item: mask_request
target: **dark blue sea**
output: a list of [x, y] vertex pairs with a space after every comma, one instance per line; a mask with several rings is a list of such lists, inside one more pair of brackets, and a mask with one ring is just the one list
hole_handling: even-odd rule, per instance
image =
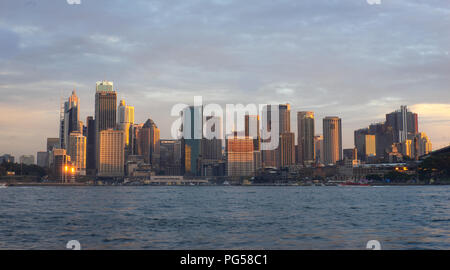
[[145, 187], [10, 187], [0, 190], [0, 249], [65, 249], [69, 240], [79, 240], [83, 249], [279, 249], [365, 249], [368, 240], [378, 240], [384, 249], [450, 249], [450, 186], [366, 187], [245, 187], [219, 186], [159, 187], [149, 186]]

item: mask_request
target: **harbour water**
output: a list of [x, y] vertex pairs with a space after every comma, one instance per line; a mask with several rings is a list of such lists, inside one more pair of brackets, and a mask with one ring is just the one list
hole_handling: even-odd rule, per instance
[[9, 187], [0, 190], [0, 249], [65, 249], [69, 240], [79, 240], [83, 249], [365, 249], [368, 240], [378, 240], [384, 249], [450, 249], [450, 186], [320, 187], [258, 187], [210, 186], [164, 187], [148, 186], [144, 187]]

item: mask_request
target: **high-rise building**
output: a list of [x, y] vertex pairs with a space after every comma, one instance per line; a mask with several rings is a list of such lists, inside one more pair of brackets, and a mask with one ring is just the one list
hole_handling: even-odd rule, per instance
[[341, 119], [337, 117], [325, 117], [323, 120], [323, 133], [324, 142], [323, 140], [324, 150], [324, 161], [325, 165], [336, 164], [337, 161], [342, 160], [342, 132]]
[[80, 130], [79, 125], [79, 100], [76, 94], [75, 90], [74, 90], [68, 100], [64, 104], [64, 132], [63, 136], [64, 136], [63, 140], [64, 144], [63, 147], [64, 149], [68, 149], [69, 144], [68, 140], [69, 140], [70, 133], [74, 131], [78, 131]]
[[75, 168], [71, 166], [71, 163], [70, 156], [68, 156], [66, 150], [64, 149], [53, 149], [52, 154], [53, 152], [53, 161], [52, 165], [53, 171], [53, 175], [55, 179], [63, 183], [70, 183], [75, 182]]
[[23, 155], [21, 156], [20, 156], [19, 160], [21, 164], [30, 165], [34, 165], [35, 163], [35, 157], [32, 155]]
[[120, 177], [124, 176], [124, 132], [121, 130], [106, 129], [108, 130], [102, 130], [99, 134], [99, 158], [97, 162], [98, 174], [96, 174], [100, 177]]
[[151, 164], [153, 172], [159, 172], [160, 158], [160, 131], [152, 119], [148, 119], [143, 126], [139, 133], [139, 143], [141, 146], [142, 151], [140, 154], [144, 156], [144, 160], [147, 164]]
[[314, 163], [315, 158], [314, 141], [315, 130], [314, 117], [314, 112], [309, 112], [303, 111], [297, 113], [297, 123], [298, 133], [297, 142], [299, 154], [298, 152], [297, 157], [299, 158], [296, 163], [307, 165], [305, 164], [310, 164]]
[[2, 162], [10, 163], [14, 163], [15, 159], [14, 156], [13, 156], [9, 154], [5, 154], [1, 156], [0, 157], [0, 164], [4, 163]]
[[86, 120], [87, 129], [86, 130], [86, 173], [89, 175], [95, 175], [96, 161], [96, 130], [95, 121], [93, 117], [92, 116], [88, 116]]
[[49, 163], [49, 152], [45, 152], [41, 151], [43, 152], [37, 152], [37, 166], [45, 168], [47, 168]]
[[207, 116], [206, 119], [207, 123], [211, 123], [211, 126], [208, 126], [208, 131], [220, 136], [212, 138], [203, 138], [201, 147], [202, 151], [201, 155], [203, 160], [216, 161], [223, 160], [222, 147], [223, 142], [222, 139], [223, 130], [222, 125], [222, 121], [221, 117], [213, 116]]
[[418, 143], [418, 157], [425, 155], [431, 152], [432, 150], [432, 144], [425, 132], [421, 132], [416, 135], [416, 139]]
[[203, 106], [190, 106], [182, 111], [182, 156], [182, 172], [187, 175], [192, 175], [197, 176], [201, 174], [200, 167], [201, 162], [203, 131]]
[[181, 140], [160, 140], [160, 174], [165, 175], [181, 175]]
[[280, 134], [280, 139], [278, 151], [277, 162], [277, 166], [278, 168], [282, 168], [290, 166], [295, 164], [296, 163], [295, 158], [295, 134], [291, 132], [288, 132]]
[[[276, 116], [272, 117], [272, 105], [268, 105], [263, 109], [262, 114], [263, 128], [270, 132], [274, 130], [278, 127], [278, 147], [273, 150], [262, 150], [262, 163], [264, 167], [278, 167], [285, 162], [279, 159], [283, 156], [285, 157], [290, 155], [290, 153], [294, 153], [294, 161], [295, 159], [295, 141], [292, 147], [294, 149], [287, 149], [285, 148], [281, 149], [280, 145], [282, 134], [291, 132], [290, 125], [290, 115], [291, 109], [290, 104], [279, 104], [277, 110], [278, 108], [278, 119]], [[264, 142], [272, 140], [273, 138], [265, 139]], [[287, 147], [286, 143], [284, 147]]]
[[[95, 103], [95, 109], [96, 141], [96, 162], [99, 166], [99, 160], [98, 162], [100, 143], [99, 145], [100, 136], [100, 132], [104, 130], [112, 129], [116, 128], [117, 94], [113, 89], [113, 82], [103, 81], [101, 82], [97, 82], [96, 86]], [[97, 166], [97, 170], [99, 169]]]
[[321, 135], [316, 135], [318, 136], [314, 136], [315, 154], [316, 163], [320, 163], [322, 164], [324, 163], [323, 154], [323, 136]]
[[386, 115], [386, 125], [391, 126], [393, 129], [394, 141], [399, 143], [403, 142], [408, 139], [413, 139], [418, 132], [418, 115], [408, 110], [407, 106], [401, 106], [400, 110], [390, 113]]
[[354, 133], [354, 141], [357, 152], [358, 157], [360, 160], [367, 161], [369, 157], [373, 157], [377, 155], [376, 146], [376, 135], [370, 135], [370, 130], [367, 128], [363, 129], [357, 130]]
[[125, 138], [125, 145], [128, 150], [129, 148], [130, 142], [131, 128], [130, 130], [131, 127], [134, 123], [134, 107], [126, 105], [125, 101], [121, 99], [120, 104], [118, 110], [118, 123], [119, 129], [124, 130]]
[[72, 164], [75, 168], [77, 176], [78, 175], [86, 175], [86, 156], [87, 142], [86, 137], [79, 131], [75, 131], [77, 132], [72, 132], [70, 135], [69, 144], [69, 148], [71, 155], [71, 160]]
[[54, 149], [59, 148], [59, 138], [47, 138], [47, 152], [49, 152], [53, 150], [54, 148], [56, 148]]
[[253, 176], [255, 171], [254, 168], [253, 151], [254, 147], [253, 138], [243, 136], [239, 136], [235, 133], [234, 135], [230, 135], [226, 140], [226, 146], [227, 168], [227, 175], [232, 177]]

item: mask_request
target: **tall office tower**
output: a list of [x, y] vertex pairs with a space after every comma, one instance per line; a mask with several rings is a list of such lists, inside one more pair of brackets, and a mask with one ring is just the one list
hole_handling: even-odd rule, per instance
[[399, 144], [401, 145], [401, 153], [404, 157], [413, 158], [413, 141], [408, 139]]
[[152, 165], [152, 170], [159, 173], [160, 157], [160, 131], [152, 119], [148, 119], [144, 125], [139, 135], [140, 137], [140, 143], [142, 147], [142, 153], [145, 162]]
[[68, 100], [64, 104], [64, 149], [68, 149], [69, 143], [68, 144], [69, 137], [71, 132], [80, 130], [79, 125], [79, 100], [74, 90]]
[[253, 139], [249, 137], [241, 136], [237, 136], [237, 133], [236, 133], [226, 138], [227, 175], [230, 176], [235, 177], [250, 176], [254, 175], [255, 170], [254, 169], [253, 150], [254, 148]]
[[200, 167], [202, 150], [201, 150], [203, 134], [203, 106], [190, 106], [182, 111], [182, 136], [183, 134], [182, 143], [182, 172], [187, 175], [192, 175], [197, 176], [201, 174]]
[[119, 129], [124, 130], [125, 138], [125, 146], [128, 150], [129, 149], [130, 141], [131, 127], [134, 123], [134, 107], [130, 106], [127, 106], [124, 100], [121, 100], [120, 103], [118, 110], [118, 123]]
[[95, 175], [96, 161], [96, 127], [94, 118], [92, 116], [88, 116], [86, 120], [87, 129], [86, 132], [86, 173], [89, 175]]
[[216, 161], [223, 160], [222, 147], [222, 139], [223, 134], [222, 119], [221, 117], [213, 116], [207, 116], [206, 118], [207, 132], [212, 132], [211, 136], [214, 134], [219, 136], [212, 138], [203, 138], [202, 143], [201, 149], [202, 151], [201, 155], [203, 160]]
[[394, 142], [403, 142], [408, 139], [412, 139], [418, 132], [418, 115], [408, 110], [407, 106], [401, 106], [400, 110], [387, 114], [386, 115], [386, 125], [391, 126], [394, 132]]
[[0, 164], [4, 163], [2, 162], [10, 163], [14, 163], [15, 159], [14, 156], [13, 156], [9, 154], [5, 154], [1, 156], [0, 157]]
[[160, 140], [160, 174], [165, 175], [181, 175], [181, 140]]
[[130, 149], [132, 155], [138, 155], [143, 156], [143, 149], [141, 139], [141, 134], [144, 124], [133, 124], [131, 127]]
[[35, 161], [35, 159], [33, 155], [23, 155], [19, 157], [19, 160], [21, 164], [30, 165], [34, 165]]
[[[268, 131], [270, 131], [275, 128], [274, 124], [278, 126], [278, 133], [280, 138], [282, 133], [290, 133], [290, 113], [291, 109], [290, 104], [279, 104], [278, 107], [279, 114], [278, 119], [272, 119], [272, 111], [271, 105], [267, 105], [262, 112], [262, 116], [263, 126], [266, 126]], [[288, 149], [289, 153], [280, 153], [281, 149], [279, 144], [276, 150], [262, 150], [262, 162], [264, 167], [278, 167], [282, 162], [278, 159], [284, 155], [288, 155], [292, 151], [294, 154], [294, 160], [295, 158], [295, 142], [292, 150]]]
[[47, 138], [47, 152], [49, 152], [53, 150], [54, 148], [56, 148], [54, 149], [59, 148], [59, 138]]
[[288, 132], [280, 134], [280, 139], [278, 155], [277, 160], [277, 166], [278, 168], [282, 168], [290, 166], [295, 164], [295, 134], [291, 132]]
[[261, 145], [260, 124], [260, 119], [259, 115], [246, 115], [245, 118], [245, 129], [244, 134], [246, 137], [250, 137], [253, 139], [254, 147], [254, 167], [255, 171], [257, 171], [262, 168], [262, 158]]
[[73, 172], [71, 166], [70, 156], [68, 156], [65, 149], [55, 149], [51, 152], [53, 152], [53, 161], [52, 165], [53, 173], [55, 179], [63, 183], [69, 183], [74, 181], [74, 177], [71, 176], [75, 173], [74, 169]]
[[417, 156], [419, 157], [427, 154], [431, 152], [432, 150], [432, 144], [425, 132], [421, 132], [416, 135], [417, 146], [418, 150]]
[[376, 124], [371, 124], [368, 129], [368, 133], [366, 134], [375, 135], [375, 140], [376, 140], [375, 144], [376, 146], [376, 156], [380, 158], [387, 158], [387, 153], [391, 151], [390, 150], [391, 147], [394, 142], [394, 135], [393, 128], [390, 126], [384, 123], [374, 123]]
[[323, 133], [324, 143], [323, 141], [324, 149], [324, 161], [325, 165], [334, 164], [338, 163], [336, 162], [342, 159], [342, 132], [341, 119], [337, 117], [325, 117], [323, 120]]
[[313, 164], [315, 159], [314, 140], [315, 131], [314, 116], [314, 112], [309, 112], [303, 111], [297, 113], [297, 123], [298, 133], [297, 142], [299, 154], [298, 152], [297, 156], [298, 158], [297, 163], [305, 165], [309, 165]]
[[99, 134], [99, 158], [97, 164], [99, 177], [120, 177], [124, 176], [124, 132], [121, 130], [106, 129], [108, 130], [102, 130]]
[[95, 106], [95, 120], [96, 130], [95, 134], [96, 140], [96, 159], [97, 169], [98, 171], [99, 159], [99, 150], [100, 146], [99, 142], [100, 138], [100, 132], [104, 130], [110, 129], [114, 129], [116, 126], [117, 95], [117, 93], [113, 89], [113, 82], [103, 81], [96, 83]]
[[46, 168], [48, 167], [49, 159], [49, 152], [37, 152], [37, 166], [44, 168]]
[[316, 163], [319, 164], [319, 163], [322, 164], [324, 163], [323, 154], [323, 136], [321, 135], [316, 135], [318, 136], [314, 136], [315, 154]]
[[70, 134], [69, 145], [69, 150], [71, 154], [71, 160], [72, 164], [75, 168], [76, 174], [79, 175], [86, 175], [86, 157], [87, 141], [85, 136], [79, 131], [75, 131]]
[[370, 129], [366, 128], [364, 129], [360, 129], [355, 131], [354, 134], [354, 143], [357, 150], [359, 159], [363, 161], [367, 161], [368, 157], [370, 157], [377, 156], [376, 145], [376, 136], [378, 135], [371, 135], [369, 130]]

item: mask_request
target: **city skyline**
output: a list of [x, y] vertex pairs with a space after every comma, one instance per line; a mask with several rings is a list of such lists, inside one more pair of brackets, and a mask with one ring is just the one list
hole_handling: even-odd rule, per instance
[[[2, 132], [0, 132], [0, 154], [8, 153], [17, 157], [45, 150], [46, 138], [58, 137], [58, 125], [60, 97], [65, 100], [75, 88], [81, 105], [79, 117], [81, 121], [94, 114], [95, 81], [106, 79], [114, 82], [118, 101], [123, 99], [136, 109], [136, 122], [142, 123], [149, 118], [153, 119], [161, 130], [161, 138], [170, 138], [170, 108], [177, 103], [191, 104], [195, 95], [202, 95], [206, 103], [291, 103], [291, 112], [304, 111], [315, 111], [316, 135], [323, 133], [320, 119], [334, 114], [342, 118], [343, 148], [353, 147], [353, 131], [384, 120], [385, 114], [405, 105], [418, 114], [420, 130], [428, 134], [435, 150], [450, 143], [450, 102], [448, 94], [449, 44], [447, 35], [437, 35], [435, 30], [445, 27], [450, 8], [450, 3], [437, 4], [426, 1], [395, 1], [372, 6], [357, 0], [341, 3], [318, 1], [311, 3], [284, 1], [277, 4], [264, 1], [240, 3], [233, 1], [182, 1], [169, 5], [163, 2], [84, 1], [82, 5], [67, 5], [64, 1], [52, 3], [33, 1], [8, 1], [0, 3], [0, 95], [0, 108]], [[104, 21], [93, 23], [97, 10], [104, 10]], [[296, 133], [296, 116], [291, 114], [291, 130]], [[128, 19], [118, 24], [117, 18]], [[24, 16], [13, 16], [19, 12]], [[47, 13], [53, 16], [41, 16]]]

